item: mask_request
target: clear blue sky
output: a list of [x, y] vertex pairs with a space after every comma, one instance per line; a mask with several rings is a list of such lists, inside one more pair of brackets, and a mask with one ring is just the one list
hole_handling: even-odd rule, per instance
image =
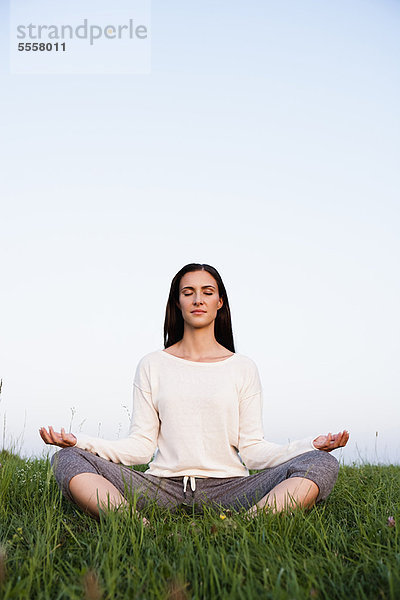
[[[344, 457], [375, 459], [376, 433], [378, 459], [399, 462], [399, 301], [399, 96], [400, 4], [392, 1], [303, 1], [268, 2], [151, 2], [152, 73], [145, 75], [16, 75], [8, 72], [8, 6], [0, 7], [2, 29], [1, 104], [1, 309], [0, 374], [3, 384], [0, 418], [6, 417], [6, 438], [22, 438], [26, 453], [39, 453], [44, 446], [36, 431], [41, 425], [68, 426], [74, 411], [72, 429], [111, 438], [127, 434], [132, 382], [137, 362], [146, 353], [161, 347], [164, 313], [171, 278], [186, 262], [209, 262], [219, 270], [229, 293], [237, 351], [252, 357], [258, 365], [264, 389], [265, 437], [277, 442], [348, 428], [352, 437]], [[112, 6], [126, 9], [128, 2], [116, 0]], [[81, 3], [83, 15], [94, 2]]]

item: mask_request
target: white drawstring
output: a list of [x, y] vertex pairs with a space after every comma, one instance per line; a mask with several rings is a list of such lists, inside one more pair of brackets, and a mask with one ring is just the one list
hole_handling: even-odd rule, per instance
[[[191, 490], [194, 492], [196, 488], [195, 478], [196, 477], [190, 476], [190, 482]], [[184, 476], [183, 481], [183, 489], [184, 493], [186, 493], [187, 483], [189, 479], [189, 476]]]

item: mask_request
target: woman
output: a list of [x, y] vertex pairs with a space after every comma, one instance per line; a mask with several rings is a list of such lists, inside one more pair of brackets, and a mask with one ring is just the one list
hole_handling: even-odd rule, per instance
[[[127, 505], [127, 496], [134, 491], [137, 495], [137, 507], [140, 511], [149, 499], [155, 499], [158, 504], [174, 510], [179, 506], [187, 506], [195, 512], [202, 511], [203, 503], [220, 508], [246, 509], [250, 517], [263, 508], [279, 511], [297, 506], [310, 507], [328, 496], [337, 478], [339, 462], [328, 452], [346, 445], [349, 435], [347, 431], [303, 439], [282, 446], [263, 439], [262, 416], [262, 388], [257, 367], [251, 359], [235, 352], [228, 299], [222, 279], [216, 269], [206, 264], [191, 263], [183, 267], [172, 280], [164, 324], [164, 348], [145, 355], [137, 366], [134, 382], [133, 414], [128, 438], [110, 441], [88, 436], [54, 431], [52, 427], [39, 429], [44, 442], [64, 448], [53, 456], [52, 463], [56, 479], [64, 495], [94, 517], [99, 518], [99, 510]], [[147, 464], [157, 452], [146, 473], [128, 469], [128, 465]], [[248, 469], [258, 469], [258, 473], [250, 475]]]

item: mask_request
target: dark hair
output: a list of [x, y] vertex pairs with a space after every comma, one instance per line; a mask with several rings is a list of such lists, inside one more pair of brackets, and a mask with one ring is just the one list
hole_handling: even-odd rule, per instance
[[219, 296], [223, 299], [223, 306], [218, 310], [214, 325], [214, 334], [217, 342], [229, 350], [235, 352], [232, 329], [230, 310], [226, 290], [220, 275], [215, 268], [207, 264], [189, 263], [180, 269], [171, 282], [169, 297], [167, 302], [164, 326], [164, 347], [167, 348], [183, 338], [184, 328], [184, 323], [181, 311], [176, 303], [179, 301], [179, 286], [181, 279], [186, 273], [191, 272], [204, 270], [208, 272], [213, 276], [217, 283]]

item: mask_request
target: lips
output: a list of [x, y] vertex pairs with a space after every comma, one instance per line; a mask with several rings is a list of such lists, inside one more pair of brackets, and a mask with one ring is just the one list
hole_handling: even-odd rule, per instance
[[190, 311], [193, 313], [200, 313], [198, 314], [202, 313], [204, 313], [207, 311], [199, 310]]

